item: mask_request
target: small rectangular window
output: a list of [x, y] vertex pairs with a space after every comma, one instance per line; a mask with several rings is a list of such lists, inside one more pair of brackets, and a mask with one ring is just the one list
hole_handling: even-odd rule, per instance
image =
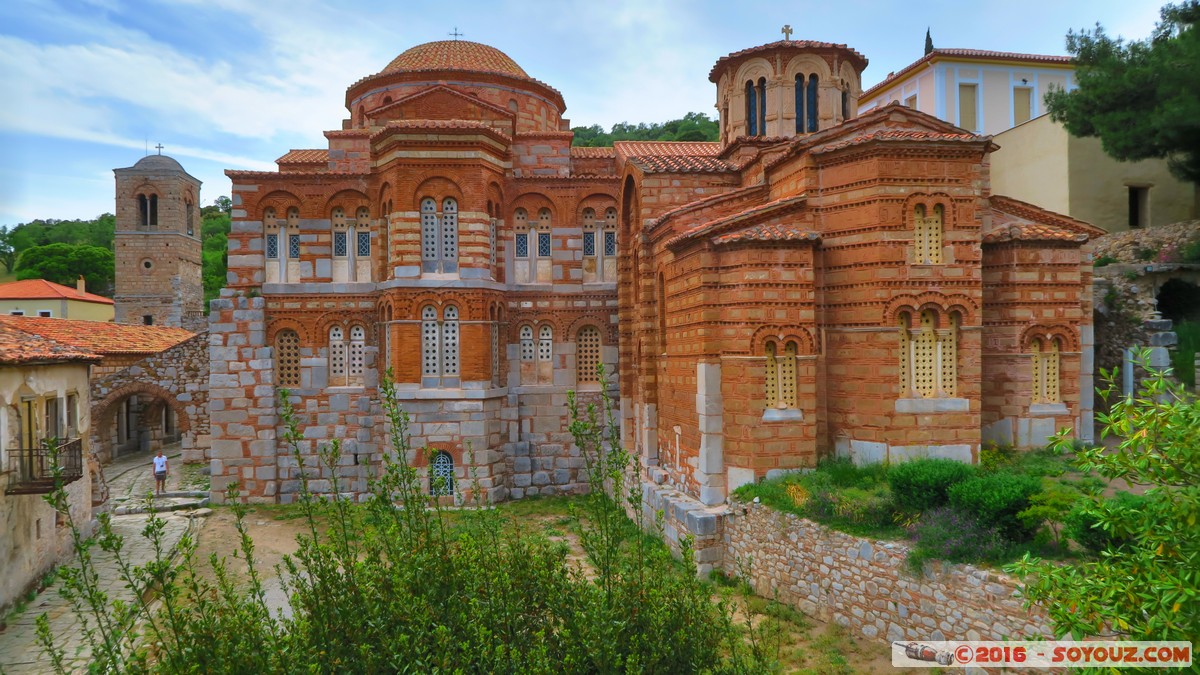
[[287, 235], [289, 239], [288, 244], [288, 258], [297, 259], [300, 257], [300, 235], [296, 234]]
[[333, 255], [336, 257], [346, 257], [347, 253], [347, 232], [335, 232], [333, 235]]
[[278, 234], [266, 234], [266, 257], [269, 259], [277, 259], [279, 251], [278, 238]]
[[1013, 89], [1014, 125], [1021, 124], [1030, 120], [1032, 115], [1032, 89], [1023, 87], [1018, 87]]
[[604, 234], [604, 255], [611, 257], [616, 255], [617, 241], [615, 231], [606, 231]]
[[551, 239], [550, 234], [545, 232], [538, 232], [538, 257], [550, 257]]
[[977, 116], [977, 88], [975, 84], [959, 84], [958, 92], [959, 114], [959, 121], [958, 126], [969, 131], [977, 131], [978, 127]]
[[588, 232], [584, 232], [583, 237], [583, 256], [594, 256], [596, 251], [595, 238], [596, 233], [590, 231]]
[[914, 94], [905, 99], [904, 105], [912, 109], [916, 109], [917, 105], [917, 98], [916, 94]]
[[528, 233], [518, 233], [516, 236], [516, 257], [521, 258], [525, 258], [529, 256]]
[[53, 315], [51, 310], [38, 310], [38, 317], [51, 318]]
[[369, 232], [357, 232], [357, 255], [361, 257], [368, 257], [371, 253], [371, 240]]
[[1148, 225], [1149, 217], [1149, 188], [1142, 186], [1128, 186], [1128, 226], [1132, 229], [1141, 228]]
[[18, 316], [24, 316], [25, 314], [23, 310], [11, 310], [9, 315]]

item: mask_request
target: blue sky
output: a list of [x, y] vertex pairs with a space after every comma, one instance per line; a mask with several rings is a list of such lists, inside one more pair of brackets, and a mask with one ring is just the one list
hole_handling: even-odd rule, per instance
[[446, 37], [455, 26], [468, 39], [493, 45], [513, 57], [528, 73], [563, 92], [572, 125], [665, 121], [695, 110], [714, 116], [714, 90], [706, 75], [717, 57], [779, 39], [781, 25], [791, 24], [795, 38], [847, 43], [871, 60], [862, 80], [865, 88], [920, 57], [927, 25], [937, 46], [1063, 55], [1066, 30], [1102, 23], [1109, 32], [1135, 38], [1148, 36], [1158, 15], [1159, 2], [1094, 0], [912, 1], [853, 0], [780, 2], [507, 0], [474, 1], [166, 0], [158, 3], [117, 0], [5, 0], [0, 13], [0, 226], [38, 218], [89, 218], [113, 209], [113, 168], [130, 166], [158, 142], [203, 183], [203, 204], [230, 192], [224, 168], [273, 170], [273, 160], [291, 148], [325, 147], [324, 130], [340, 128], [346, 86], [381, 69], [396, 55], [414, 45]]

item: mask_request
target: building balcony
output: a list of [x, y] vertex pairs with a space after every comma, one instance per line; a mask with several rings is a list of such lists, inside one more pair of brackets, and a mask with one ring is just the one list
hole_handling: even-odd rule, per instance
[[56, 456], [58, 464], [62, 467], [61, 480], [64, 485], [74, 482], [83, 476], [83, 462], [82, 439], [77, 438], [60, 443], [55, 449], [49, 447], [8, 449], [8, 470], [11, 474], [5, 493], [10, 495], [31, 494], [46, 494], [54, 489], [54, 477], [52, 457]]

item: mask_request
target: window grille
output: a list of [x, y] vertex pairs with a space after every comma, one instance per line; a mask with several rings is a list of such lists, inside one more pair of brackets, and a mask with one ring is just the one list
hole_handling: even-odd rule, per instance
[[522, 361], [533, 361], [535, 349], [533, 337], [533, 328], [527, 325], [520, 328], [520, 357]]
[[443, 265], [457, 261], [458, 255], [458, 223], [457, 202], [452, 198], [445, 198], [443, 202], [442, 229], [442, 247], [440, 252]]
[[493, 272], [493, 278], [495, 278], [496, 257], [497, 247], [497, 220], [493, 217], [489, 222], [489, 264]]
[[300, 385], [299, 354], [300, 350], [298, 334], [291, 330], [283, 330], [277, 335], [275, 353], [278, 385], [282, 387], [294, 387]]
[[491, 330], [491, 358], [492, 380], [493, 384], [498, 386], [500, 382], [500, 366], [499, 335], [500, 329], [498, 323], [493, 323]]
[[797, 345], [794, 341], [789, 341], [785, 347], [783, 355], [779, 360], [779, 407], [797, 408], [796, 383], [796, 367]]
[[548, 325], [542, 325], [539, 330], [538, 356], [538, 360], [543, 361], [548, 361], [552, 359], [553, 343], [553, 333], [552, 328]]
[[357, 232], [357, 255], [361, 257], [369, 257], [371, 253], [371, 238], [369, 232]]
[[344, 336], [342, 328], [336, 326], [330, 329], [328, 346], [330, 375], [343, 380], [346, 372], [346, 354], [345, 349]]
[[542, 258], [547, 258], [550, 256], [551, 246], [551, 236], [549, 232], [537, 232], [538, 242], [538, 248], [537, 255]]
[[590, 257], [595, 256], [596, 252], [595, 240], [596, 236], [596, 232], [592, 231], [585, 231], [583, 234], [583, 255]]
[[911, 397], [912, 385], [910, 373], [910, 365], [912, 357], [912, 350], [911, 337], [908, 327], [908, 316], [903, 314], [899, 320], [899, 365], [898, 369], [900, 384], [900, 397]]
[[278, 240], [278, 234], [274, 233], [266, 234], [266, 257], [269, 259], [277, 259], [279, 251]]
[[577, 359], [577, 378], [579, 383], [594, 383], [599, 381], [598, 368], [601, 362], [601, 335], [597, 328], [587, 325], [579, 330], [576, 337]]
[[365, 338], [366, 336], [364, 327], [356, 325], [350, 328], [350, 340], [348, 352], [348, 372], [350, 376], [362, 376], [365, 366]]
[[443, 362], [442, 375], [452, 377], [459, 376], [459, 316], [457, 308], [453, 306], [447, 306], [444, 311], [444, 319], [442, 327], [442, 356]]
[[1043, 361], [1045, 365], [1044, 381], [1045, 385], [1045, 395], [1044, 400], [1049, 403], [1060, 402], [1059, 354], [1060, 350], [1060, 340], [1056, 338], [1049, 342], [1049, 351], [1043, 355]]
[[347, 257], [347, 232], [334, 232], [333, 237], [333, 255], [336, 257]]
[[617, 252], [617, 243], [616, 232], [611, 230], [606, 230], [604, 233], [604, 253], [606, 257], [615, 257]]
[[1032, 364], [1032, 403], [1040, 403], [1045, 401], [1044, 368], [1044, 363], [1041, 351], [1041, 339], [1034, 339], [1031, 344]]
[[913, 387], [920, 397], [932, 397], [936, 394], [938, 381], [937, 366], [937, 337], [934, 327], [934, 317], [931, 311], [927, 310], [920, 313], [920, 329], [914, 341], [913, 374]]
[[430, 496], [449, 496], [454, 494], [455, 486], [454, 463], [449, 454], [440, 450], [433, 458], [430, 471]]
[[440, 349], [440, 332], [437, 317], [437, 310], [431, 306], [427, 306], [422, 311], [422, 332], [423, 376], [428, 377], [437, 377], [441, 374]]
[[288, 244], [288, 257], [292, 259], [298, 259], [300, 256], [300, 234], [290, 234]]
[[776, 345], [773, 341], [765, 344], [765, 367], [764, 396], [767, 408], [773, 408], [778, 406], [778, 362], [776, 350]]
[[436, 202], [431, 198], [424, 198], [421, 203], [422, 260], [434, 262], [438, 260], [438, 217], [436, 211]]
[[958, 322], [957, 315], [951, 314], [951, 327], [941, 334], [939, 341], [938, 364], [940, 375], [940, 385], [941, 393], [947, 396], [956, 396], [957, 370], [957, 344]]
[[528, 233], [516, 233], [516, 251], [515, 256], [519, 258], [526, 258], [529, 256]]

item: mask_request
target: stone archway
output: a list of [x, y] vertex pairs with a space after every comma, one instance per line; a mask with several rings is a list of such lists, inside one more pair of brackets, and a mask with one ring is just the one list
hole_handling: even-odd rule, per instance
[[[171, 435], [187, 436], [194, 425], [186, 409], [172, 392], [160, 386], [144, 382], [132, 382], [111, 391], [101, 400], [93, 404], [91, 412], [92, 446], [103, 464], [119, 456], [139, 452], [156, 452]], [[164, 415], [164, 410], [170, 410], [170, 415]]]

